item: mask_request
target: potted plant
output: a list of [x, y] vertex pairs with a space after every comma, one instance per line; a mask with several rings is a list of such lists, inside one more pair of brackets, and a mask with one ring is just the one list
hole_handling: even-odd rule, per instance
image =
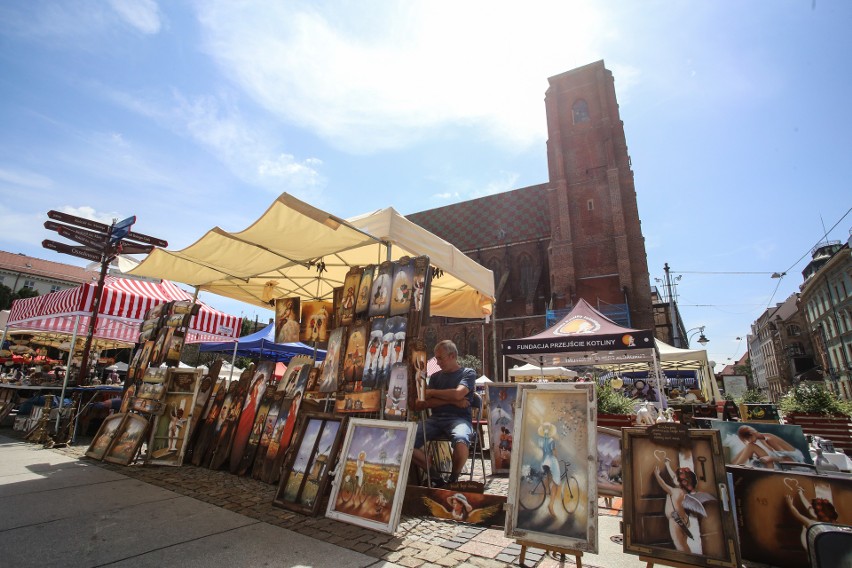
[[808, 383], [800, 383], [780, 400], [779, 407], [787, 423], [801, 426], [806, 434], [818, 436], [833, 441], [836, 448], [842, 449], [846, 452], [852, 452], [852, 402], [843, 400], [820, 384]]
[[610, 382], [606, 380], [603, 384], [599, 384], [597, 390], [597, 403], [598, 425], [618, 429], [627, 426], [633, 426], [635, 419], [635, 412], [634, 408], [635, 402], [620, 391], [613, 388]]

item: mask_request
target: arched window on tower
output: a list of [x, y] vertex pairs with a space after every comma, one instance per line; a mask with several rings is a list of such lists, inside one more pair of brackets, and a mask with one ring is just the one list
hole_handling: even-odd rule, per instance
[[590, 121], [590, 119], [587, 102], [583, 99], [579, 99], [572, 105], [573, 116], [573, 120], [574, 124], [584, 123]]
[[532, 259], [530, 255], [523, 253], [518, 259], [519, 270], [520, 272], [519, 286], [522, 297], [525, 301], [531, 301], [534, 297], [535, 290], [537, 283], [535, 280], [535, 267]]

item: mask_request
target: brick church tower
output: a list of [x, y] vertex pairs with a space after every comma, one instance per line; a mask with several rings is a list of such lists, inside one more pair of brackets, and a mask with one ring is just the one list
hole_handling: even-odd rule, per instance
[[600, 61], [550, 78], [545, 100], [548, 129], [549, 182], [407, 215], [409, 219], [448, 241], [494, 273], [496, 301], [494, 322], [484, 327], [479, 320], [473, 322], [432, 318], [425, 332], [429, 349], [440, 339], [452, 339], [464, 354], [475, 355], [484, 361], [482, 372], [493, 378], [502, 376], [499, 341], [532, 335], [545, 329], [548, 310], [555, 318], [581, 298], [621, 325], [642, 329], [654, 329], [650, 283], [632, 173], [611, 72]]
[[602, 311], [618, 314], [618, 306], [623, 306], [629, 318], [614, 318], [634, 328], [653, 329], [654, 325], [646, 251], [639, 218], [633, 175], [622, 122], [619, 114], [612, 73], [604, 67], [603, 60], [550, 78], [545, 100], [548, 129], [549, 194], [551, 215], [550, 266], [550, 290], [556, 307], [570, 306], [580, 297]]

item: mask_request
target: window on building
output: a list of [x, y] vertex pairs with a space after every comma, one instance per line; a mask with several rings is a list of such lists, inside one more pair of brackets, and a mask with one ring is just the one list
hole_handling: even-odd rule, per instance
[[33, 290], [35, 289], [35, 281], [31, 280], [25, 280], [23, 286], [24, 289]]
[[594, 201], [593, 199], [589, 199], [588, 201], [587, 199], [587, 210], [589, 211], [593, 211], [594, 209]]
[[58, 285], [52, 285], [50, 289], [50, 293], [52, 293], [60, 291], [61, 287]]
[[579, 99], [572, 105], [573, 116], [573, 120], [574, 124], [584, 123], [590, 121], [590, 119], [587, 102], [583, 99]]
[[787, 332], [789, 336], [799, 336], [801, 333], [800, 327], [798, 325], [794, 324], [790, 324], [787, 329]]
[[534, 282], [535, 272], [535, 268], [531, 256], [527, 254], [521, 254], [518, 260], [520, 274], [519, 285], [521, 295], [523, 299], [533, 298], [533, 296], [537, 282]]

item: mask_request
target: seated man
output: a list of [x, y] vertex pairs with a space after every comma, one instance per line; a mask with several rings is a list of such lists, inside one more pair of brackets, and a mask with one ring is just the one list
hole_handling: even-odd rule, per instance
[[[433, 414], [425, 420], [425, 439], [424, 435], [424, 422], [419, 422], [415, 440], [415, 448], [412, 455], [413, 462], [424, 470], [431, 469], [424, 447], [425, 440], [432, 440], [441, 435], [450, 437], [453, 449], [452, 471], [450, 482], [456, 481], [469, 455], [469, 448], [473, 431], [471, 411], [476, 374], [473, 369], [461, 367], [457, 362], [458, 352], [456, 345], [452, 341], [446, 340], [438, 343], [433, 353], [441, 370], [430, 377], [428, 387], [425, 391], [425, 400], [416, 400], [415, 410], [431, 409]], [[438, 476], [439, 483], [443, 480]]]

